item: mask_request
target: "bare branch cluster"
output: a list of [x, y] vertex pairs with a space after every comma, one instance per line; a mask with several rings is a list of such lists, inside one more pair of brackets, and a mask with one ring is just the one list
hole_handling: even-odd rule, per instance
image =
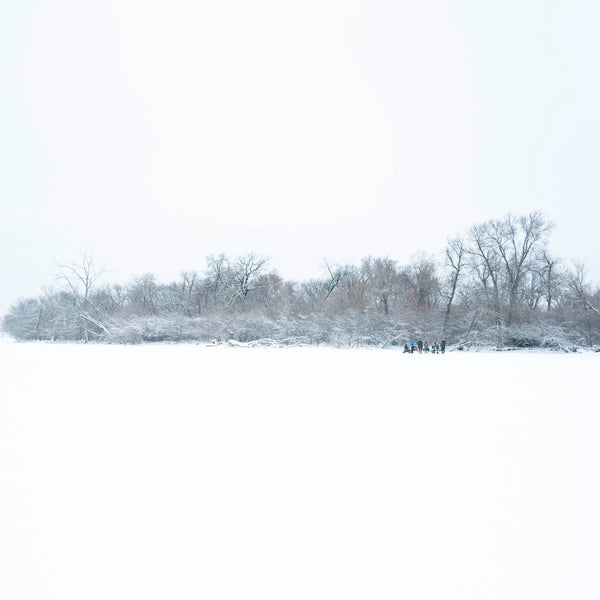
[[432, 340], [446, 338], [451, 345], [467, 348], [476, 345], [568, 348], [600, 345], [600, 290], [588, 281], [584, 264], [567, 265], [549, 251], [548, 242], [553, 227], [539, 211], [521, 217], [510, 215], [473, 225], [463, 235], [449, 239], [439, 257], [418, 252], [407, 265], [388, 257], [365, 256], [358, 265], [324, 262], [323, 277], [301, 282], [287, 281], [268, 267], [268, 258], [252, 253], [232, 258], [224, 254], [208, 256], [204, 269], [183, 272], [177, 281], [162, 284], [151, 273], [135, 277], [126, 285], [99, 284], [106, 267], [99, 267], [91, 253], [84, 254], [78, 262], [61, 265], [56, 289], [46, 289], [41, 296], [17, 301], [3, 320], [3, 329], [18, 339], [70, 340], [124, 342], [195, 340], [270, 345], [295, 343], [384, 346], [402, 344], [414, 337]]

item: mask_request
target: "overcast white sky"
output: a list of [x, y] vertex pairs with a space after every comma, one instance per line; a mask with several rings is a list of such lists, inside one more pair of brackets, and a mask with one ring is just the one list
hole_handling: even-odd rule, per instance
[[57, 262], [75, 260], [82, 249], [91, 249], [113, 268], [106, 281], [122, 280], [133, 274], [153, 272], [162, 280], [175, 279], [182, 270], [202, 269], [209, 253], [263, 252], [284, 277], [298, 279], [320, 276], [323, 258], [356, 260], [365, 255], [386, 255], [404, 262], [417, 250], [437, 252], [449, 236], [480, 220], [542, 209], [557, 225], [551, 246], [561, 257], [584, 259], [595, 279], [600, 279], [599, 219], [600, 215], [600, 86], [598, 73], [600, 5], [596, 0], [312, 0], [298, 2], [169, 0], [2, 0], [0, 8], [0, 313], [19, 296], [37, 295], [42, 285], [53, 282]]

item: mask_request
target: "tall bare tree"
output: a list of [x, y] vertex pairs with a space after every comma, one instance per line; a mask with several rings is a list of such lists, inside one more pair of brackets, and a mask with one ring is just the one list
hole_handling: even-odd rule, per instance
[[442, 327], [442, 338], [445, 338], [452, 305], [455, 297], [459, 282], [465, 263], [465, 248], [463, 240], [460, 236], [453, 239], [448, 240], [446, 248], [446, 265], [449, 270], [447, 285], [448, 292], [447, 292], [445, 309]]
[[474, 226], [469, 229], [467, 252], [471, 260], [471, 266], [484, 290], [491, 292], [492, 299], [497, 325], [501, 325], [504, 317], [504, 323], [507, 327], [512, 325], [519, 302], [525, 275], [535, 268], [534, 262], [545, 247], [547, 237], [553, 226], [539, 210], [526, 216], [516, 217], [510, 214], [502, 219], [490, 220]]
[[547, 312], [551, 310], [565, 283], [565, 277], [561, 267], [561, 260], [551, 255], [545, 247], [540, 254], [539, 264], [542, 296], [545, 298]]
[[517, 307], [520, 288], [525, 274], [531, 266], [529, 261], [534, 258], [535, 251], [544, 246], [547, 236], [553, 225], [546, 220], [540, 211], [535, 211], [526, 216], [516, 217], [510, 214], [502, 220], [491, 221], [490, 238], [501, 258], [505, 276], [505, 283], [508, 294], [508, 308], [506, 320], [506, 325], [510, 326], [513, 321], [515, 311]]
[[371, 291], [374, 296], [376, 307], [387, 316], [390, 310], [390, 299], [395, 293], [398, 282], [397, 262], [388, 257], [380, 258], [366, 257], [361, 264], [361, 269], [365, 275], [366, 279], [370, 285]]
[[435, 261], [431, 257], [424, 253], [418, 253], [413, 259], [410, 264], [408, 270], [412, 285], [411, 295], [414, 303], [419, 310], [427, 310], [434, 307], [439, 297], [439, 282], [437, 278], [436, 266]]
[[81, 252], [80, 261], [67, 264], [60, 264], [62, 271], [57, 277], [65, 283], [73, 295], [74, 303], [78, 310], [78, 315], [83, 339], [86, 344], [89, 341], [90, 323], [105, 330], [105, 327], [90, 314], [90, 301], [94, 285], [107, 270], [107, 265], [99, 266], [96, 262], [93, 252], [89, 251]]

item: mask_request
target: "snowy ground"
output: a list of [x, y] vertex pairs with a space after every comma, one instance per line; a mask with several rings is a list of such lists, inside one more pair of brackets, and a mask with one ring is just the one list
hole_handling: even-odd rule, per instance
[[503, 353], [407, 356], [395, 351], [314, 349], [253, 349], [191, 346], [119, 346], [0, 343], [0, 600], [307, 599], [556, 600], [600, 598], [600, 382], [599, 355]]

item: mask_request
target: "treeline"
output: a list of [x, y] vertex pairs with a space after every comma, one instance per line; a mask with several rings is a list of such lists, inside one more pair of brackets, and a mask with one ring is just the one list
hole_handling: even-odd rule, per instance
[[268, 259], [251, 253], [234, 259], [225, 255], [208, 257], [203, 271], [183, 272], [177, 281], [162, 285], [151, 273], [137, 277], [125, 285], [101, 284], [102, 270], [88, 254], [79, 263], [62, 266], [56, 286], [35, 297], [16, 301], [3, 320], [3, 330], [19, 340], [73, 340], [124, 343], [179, 341], [271, 340], [281, 344], [314, 344], [384, 346], [402, 344], [414, 337], [432, 340], [447, 338], [450, 347], [468, 348], [472, 346], [544, 347], [562, 349], [600, 345], [600, 290], [587, 281], [583, 264], [567, 265], [547, 249], [552, 226], [539, 211], [518, 218], [512, 215], [474, 225], [460, 237], [449, 240], [441, 257], [419, 254], [407, 265], [386, 257], [366, 257], [358, 264], [326, 264], [324, 277], [302, 282], [286, 281], [268, 267]]

